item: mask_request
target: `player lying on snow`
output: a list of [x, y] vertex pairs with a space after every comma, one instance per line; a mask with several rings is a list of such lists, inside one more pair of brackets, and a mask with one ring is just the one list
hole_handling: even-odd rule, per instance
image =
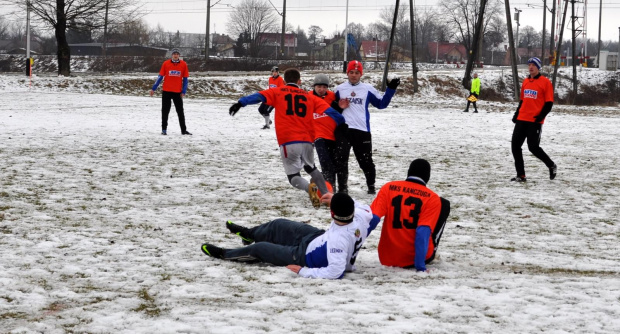
[[240, 226], [228, 221], [226, 225], [230, 232], [240, 236], [245, 247], [233, 249], [225, 249], [207, 243], [202, 245], [202, 250], [206, 255], [227, 260], [242, 262], [264, 262], [279, 266], [284, 266], [303, 277], [315, 278], [338, 279], [343, 277], [344, 273], [356, 270], [354, 264], [358, 253], [370, 232], [375, 229], [380, 219], [372, 213], [369, 206], [355, 201], [348, 195], [343, 193], [333, 194], [329, 193], [323, 196], [322, 200], [330, 206], [332, 221], [330, 226], [326, 231], [303, 223], [284, 219], [277, 219], [261, 225], [251, 228]]
[[[322, 195], [329, 193], [323, 175], [316, 167], [314, 161], [314, 149], [313, 144], [315, 137], [314, 114], [322, 115], [326, 114], [334, 120], [337, 125], [345, 124], [344, 117], [322, 99], [307, 92], [299, 87], [301, 83], [301, 78], [299, 70], [292, 68], [285, 71], [284, 78], [286, 85], [265, 90], [240, 98], [238, 102], [232, 105], [229, 110], [229, 115], [234, 116], [244, 106], [261, 103], [275, 107], [275, 130], [282, 162], [289, 181], [292, 186], [308, 193], [315, 209], [321, 208], [321, 201], [318, 193], [319, 189]], [[305, 166], [309, 166], [308, 172], [314, 181], [310, 182], [301, 177], [300, 172]]]

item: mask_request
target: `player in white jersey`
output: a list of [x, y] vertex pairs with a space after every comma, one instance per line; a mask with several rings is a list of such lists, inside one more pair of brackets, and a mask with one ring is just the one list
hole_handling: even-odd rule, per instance
[[342, 278], [345, 272], [354, 271], [356, 257], [364, 242], [371, 231], [375, 229], [380, 219], [372, 213], [369, 206], [355, 201], [348, 194], [339, 193], [334, 195], [329, 193], [322, 197], [324, 201], [330, 204], [332, 220], [330, 227], [326, 230], [319, 229], [304, 223], [283, 219], [277, 219], [252, 228], [247, 228], [228, 221], [226, 225], [231, 232], [241, 237], [244, 244], [249, 246], [235, 249], [225, 249], [207, 243], [202, 245], [202, 250], [206, 255], [227, 260], [242, 262], [264, 262], [279, 266], [284, 266], [303, 277], [314, 278], [337, 279]]
[[348, 132], [346, 138], [338, 143], [337, 162], [345, 172], [345, 177], [338, 181], [338, 191], [347, 193], [348, 189], [347, 181], [348, 169], [348, 162], [351, 146], [359, 164], [365, 175], [369, 194], [374, 194], [376, 174], [375, 167], [372, 157], [372, 145], [370, 125], [369, 103], [379, 109], [383, 109], [388, 106], [400, 82], [398, 78], [393, 79], [388, 83], [385, 94], [380, 94], [372, 85], [360, 82], [363, 71], [362, 63], [358, 61], [350, 61], [347, 70], [348, 81], [338, 86], [335, 91], [336, 101], [340, 101], [342, 105], [346, 105], [342, 113], [348, 126]]

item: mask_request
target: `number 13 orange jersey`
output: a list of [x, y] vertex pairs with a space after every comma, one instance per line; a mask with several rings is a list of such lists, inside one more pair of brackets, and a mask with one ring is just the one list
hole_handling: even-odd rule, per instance
[[433, 255], [435, 247], [432, 238], [441, 210], [441, 200], [439, 196], [422, 184], [412, 181], [404, 180], [389, 182], [381, 188], [371, 207], [373, 214], [384, 218], [381, 235], [378, 247], [379, 259], [382, 264], [388, 266], [406, 267], [414, 265], [416, 227], [421, 226], [430, 226], [431, 234], [427, 253], [425, 257], [427, 259]]

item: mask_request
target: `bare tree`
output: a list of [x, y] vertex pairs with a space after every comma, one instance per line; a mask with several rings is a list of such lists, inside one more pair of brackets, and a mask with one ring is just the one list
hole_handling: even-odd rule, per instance
[[[477, 22], [480, 9], [480, 0], [440, 0], [440, 14], [451, 29], [455, 40], [464, 45], [468, 50], [472, 49], [473, 38], [475, 29]], [[490, 0], [487, 4], [485, 11], [485, 16], [481, 33], [484, 34], [493, 17], [503, 14], [500, 0]]]
[[[394, 38], [394, 44], [404, 48], [408, 48], [410, 44], [410, 39], [409, 8], [407, 5], [399, 6], [396, 23], [396, 28]], [[379, 16], [382, 21], [380, 22], [382, 26], [386, 31], [388, 38], [389, 38], [395, 10], [394, 5], [386, 7], [381, 11]]]
[[115, 27], [109, 31], [109, 40], [119, 43], [126, 43], [132, 45], [144, 45], [148, 44], [149, 40], [149, 31], [148, 26], [142, 19], [138, 19], [122, 23], [122, 24], [115, 25]]
[[314, 47], [318, 41], [322, 39], [322, 37], [323, 29], [320, 27], [316, 25], [311, 25], [308, 30], [310, 44]]
[[70, 50], [67, 38], [67, 29], [80, 30], [91, 30], [104, 28], [104, 21], [101, 14], [105, 12], [106, 4], [127, 4], [131, 2], [120, 0], [62, 0], [32, 1], [20, 2], [16, 4], [14, 0], [0, 0], [1, 3], [9, 4], [13, 6], [17, 6], [22, 13], [26, 13], [26, 7], [28, 4], [33, 15], [33, 20], [37, 20], [50, 27], [54, 30], [57, 44], [57, 50], [58, 74], [67, 76], [70, 75]]
[[9, 37], [9, 33], [10, 27], [9, 22], [7, 21], [2, 17], [0, 17], [0, 39], [6, 39]]
[[542, 43], [542, 37], [541, 33], [537, 32], [533, 27], [528, 25], [523, 28], [522, 29], [519, 35], [519, 41], [518, 43], [519, 47], [524, 47], [530, 50], [534, 48], [540, 48]]
[[279, 18], [273, 8], [265, 0], [244, 0], [239, 4], [235, 6], [234, 10], [230, 15], [227, 24], [228, 31], [231, 35], [235, 36], [246, 33], [249, 38], [249, 55], [256, 58], [264, 47], [265, 41], [261, 35], [268, 32], [277, 32], [279, 28]]

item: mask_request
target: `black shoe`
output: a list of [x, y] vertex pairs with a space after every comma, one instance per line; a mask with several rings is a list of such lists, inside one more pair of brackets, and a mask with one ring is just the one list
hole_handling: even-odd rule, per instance
[[512, 177], [510, 181], [519, 182], [526, 182], [527, 180], [525, 176], [525, 175], [521, 176], [517, 176], [513, 178]]
[[375, 187], [374, 185], [370, 185], [369, 184], [367, 193], [370, 194], [376, 194]]
[[253, 243], [254, 241], [253, 239], [246, 237], [248, 234], [249, 229], [245, 227], [235, 224], [231, 221], [227, 221], [226, 224], [227, 229], [232, 233], [235, 234], [241, 238], [244, 245], [249, 245]]
[[266, 129], [270, 129], [270, 126], [266, 124], [266, 126], [265, 124], [262, 128], [263, 130]]
[[473, 113], [478, 113], [477, 109], [476, 111], [475, 109]]
[[181, 135], [191, 135], [193, 134], [187, 131], [185, 131], [181, 133], [183, 134]]
[[202, 252], [209, 256], [222, 259], [224, 258], [224, 251], [222, 248], [206, 243], [201, 246], [201, 248]]
[[163, 135], [167, 135], [167, 130], [162, 130], [161, 134]]
[[550, 176], [550, 180], [554, 180], [556, 176], [557, 172], [557, 165], [554, 163], [555, 164], [551, 167], [549, 167]]
[[469, 112], [468, 109], [464, 109], [466, 110], [463, 110], [463, 112]]

